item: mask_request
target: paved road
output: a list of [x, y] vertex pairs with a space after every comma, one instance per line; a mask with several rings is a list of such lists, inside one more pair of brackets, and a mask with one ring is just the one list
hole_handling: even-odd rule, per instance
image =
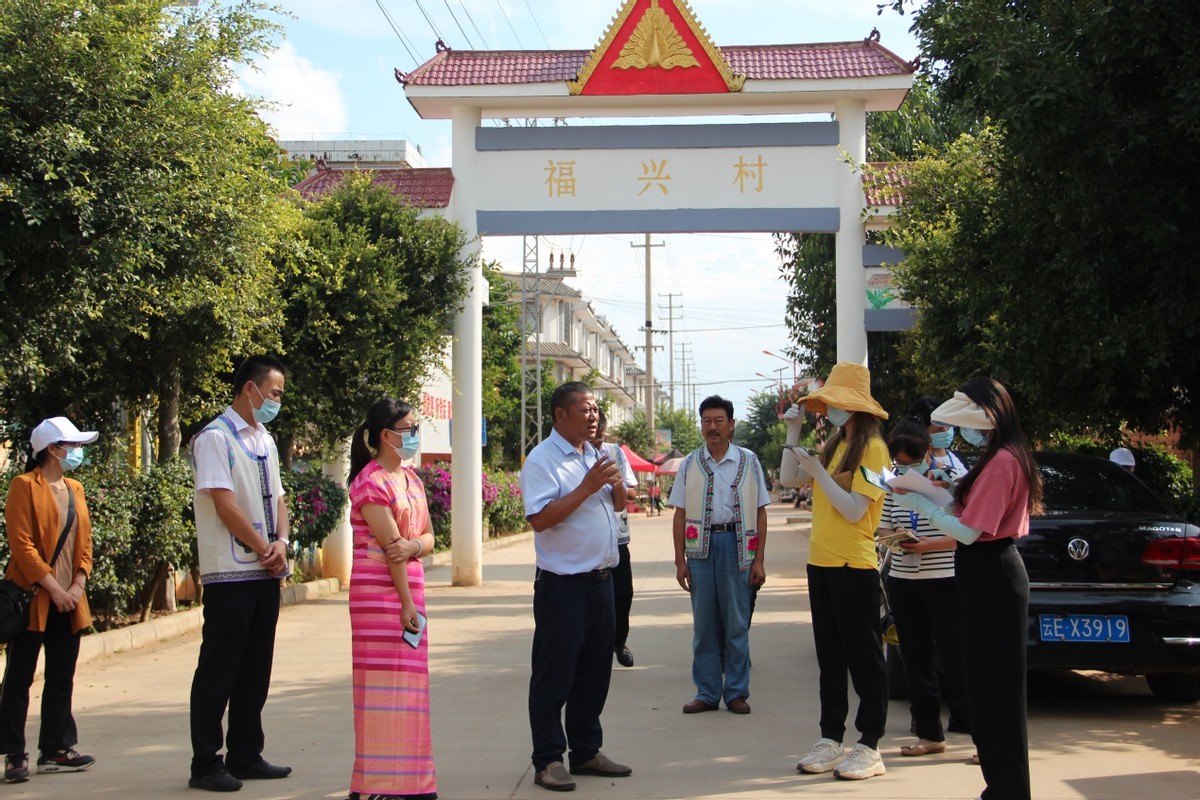
[[[638, 663], [634, 669], [616, 668], [605, 716], [606, 753], [635, 768], [629, 779], [581, 778], [574, 798], [590, 798], [974, 798], [982, 788], [978, 770], [967, 762], [972, 749], [967, 737], [953, 735], [946, 755], [904, 760], [896, 754], [908, 728], [907, 706], [893, 701], [883, 748], [889, 774], [858, 783], [796, 774], [794, 764], [817, 737], [817, 677], [810, 635], [803, 567], [807, 549], [807, 526], [785, 523], [792, 509], [774, 505], [768, 547], [768, 583], [760, 596], [752, 630], [752, 716], [741, 717], [723, 711], [684, 717], [679, 708], [694, 695], [690, 679], [690, 609], [675, 581], [667, 518], [633, 519], [633, 548], [636, 591], [631, 645]], [[532, 544], [528, 537], [487, 552], [484, 588], [450, 588], [448, 567], [431, 569], [429, 596], [433, 680], [433, 723], [441, 796], [447, 800], [552, 797], [531, 781], [526, 703], [531, 628]], [[1124, 800], [1130, 797], [1176, 800], [1200, 799], [1200, 707], [1156, 704], [1140, 680], [1067, 675], [1031, 682], [1031, 748], [1034, 796], [1042, 800]], [[35, 776], [26, 784], [0, 787], [3, 797], [171, 798], [203, 796], [186, 788], [188, 759], [187, 698], [199, 633], [82, 665], [77, 677], [76, 710], [84, 751], [96, 754], [99, 763], [87, 774]], [[279, 631], [273, 693], [267, 707], [268, 759], [296, 767], [288, 780], [248, 783], [240, 798], [344, 798], [353, 755], [348, 621], [345, 594], [283, 609]], [[36, 742], [36, 701], [28, 731]]]

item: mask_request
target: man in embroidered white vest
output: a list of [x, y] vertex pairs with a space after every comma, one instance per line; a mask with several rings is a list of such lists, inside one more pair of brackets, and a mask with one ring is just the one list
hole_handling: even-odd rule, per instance
[[716, 710], [722, 698], [730, 712], [749, 715], [749, 627], [752, 587], [765, 583], [766, 506], [771, 503], [762, 469], [755, 454], [732, 443], [734, 432], [733, 403], [719, 396], [710, 396], [699, 405], [701, 425], [706, 444], [688, 455], [681, 464], [668, 501], [674, 507], [673, 532], [678, 584], [690, 594], [693, 613], [693, 679], [697, 691], [694, 699], [682, 707], [685, 714]]
[[[261, 719], [269, 688], [280, 599], [280, 578], [286, 577], [289, 522], [274, 440], [263, 426], [278, 413], [285, 383], [285, 367], [269, 356], [254, 356], [241, 363], [233, 378], [234, 403], [193, 438], [191, 445], [195, 484], [194, 507], [204, 605], [202, 641], [190, 697], [190, 722], [193, 753], [189, 786], [210, 791], [234, 791], [242, 787], [241, 780], [285, 778], [292, 768], [269, 764], [262, 757], [265, 739]], [[227, 740], [222, 733], [222, 719], [228, 705], [229, 721]], [[224, 758], [219, 754], [223, 744], [228, 748]]]

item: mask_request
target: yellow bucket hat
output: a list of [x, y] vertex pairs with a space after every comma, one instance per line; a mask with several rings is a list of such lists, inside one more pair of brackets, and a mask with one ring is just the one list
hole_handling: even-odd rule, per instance
[[826, 414], [828, 405], [854, 412], [866, 412], [882, 419], [888, 419], [888, 414], [870, 394], [870, 374], [868, 369], [860, 364], [849, 362], [839, 362], [833, 368], [824, 386], [805, 397], [806, 409], [817, 413]]

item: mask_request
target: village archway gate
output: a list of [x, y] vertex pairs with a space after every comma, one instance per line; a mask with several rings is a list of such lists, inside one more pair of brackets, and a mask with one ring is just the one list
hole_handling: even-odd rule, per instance
[[[877, 33], [856, 42], [716, 47], [685, 0], [626, 0], [592, 51], [458, 51], [445, 48], [410, 74], [397, 73], [410, 103], [424, 119], [451, 119], [454, 187], [448, 214], [473, 237], [497, 235], [794, 231], [836, 233], [837, 359], [867, 363], [864, 253], [869, 215], [858, 166], [866, 160], [866, 112], [896, 110], [905, 99], [916, 67], [879, 45]], [[452, 581], [459, 586], [482, 582], [481, 333], [486, 289], [479, 266], [473, 267], [471, 296], [455, 320], [452, 370], [455, 392], [452, 438]], [[573, 118], [758, 117], [832, 113], [832, 121], [815, 122], [556, 126], [539, 128], [482, 127], [483, 119]]]

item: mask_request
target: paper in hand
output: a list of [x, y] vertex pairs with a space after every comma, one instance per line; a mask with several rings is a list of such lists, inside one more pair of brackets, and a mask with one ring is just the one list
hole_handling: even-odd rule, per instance
[[890, 476], [886, 481], [888, 487], [892, 490], [901, 489], [919, 494], [941, 508], [954, 502], [954, 496], [945, 489], [935, 485], [925, 476], [909, 469], [905, 474]]
[[881, 535], [876, 538], [876, 542], [886, 547], [894, 553], [899, 553], [904, 551], [899, 545], [906, 541], [918, 541], [918, 537], [908, 530], [899, 530], [886, 535]]

